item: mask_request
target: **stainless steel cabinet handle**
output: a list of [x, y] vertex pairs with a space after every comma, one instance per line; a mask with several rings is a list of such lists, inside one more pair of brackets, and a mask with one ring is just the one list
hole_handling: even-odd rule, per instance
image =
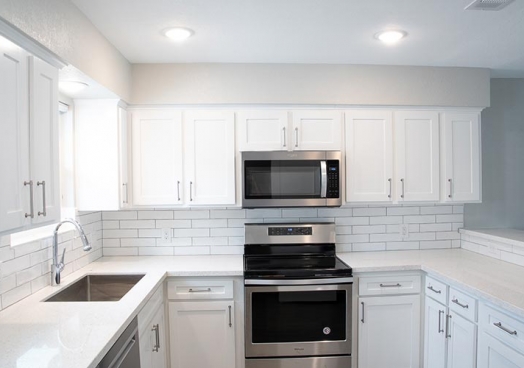
[[192, 193], [192, 189], [193, 183], [194, 182], [190, 181], [190, 201], [193, 201]]
[[125, 189], [125, 194], [123, 202], [125, 204], [129, 203], [128, 202], [128, 188], [127, 183], [123, 183], [122, 185]]
[[229, 312], [229, 327], [232, 327], [232, 307], [230, 306], [228, 306]]
[[505, 332], [511, 335], [517, 335], [517, 331], [514, 330], [512, 331], [507, 328], [503, 326], [501, 322], [496, 322], [498, 323], [493, 323], [493, 325], [499, 328]]
[[402, 285], [398, 283], [396, 284], [382, 284], [381, 282], [380, 287], [384, 288], [397, 287], [401, 287]]
[[452, 302], [458, 305], [463, 308], [468, 309], [469, 307], [470, 306], [466, 304], [462, 304], [457, 300], [459, 299], [452, 299]]
[[177, 181], [177, 191], [178, 201], [180, 201], [181, 200], [180, 195], [180, 181]]
[[287, 145], [286, 132], [286, 128], [284, 127], [282, 128], [283, 132], [283, 147], [286, 147]]
[[446, 317], [446, 338], [451, 338], [450, 327], [450, 321], [452, 317], [452, 316], [448, 314]]
[[295, 147], [298, 147], [298, 128], [295, 128]]
[[33, 185], [33, 181], [32, 180], [28, 181], [24, 181], [24, 186], [30, 185], [30, 213], [25, 213], [25, 218], [29, 217], [34, 218], [34, 206]]
[[429, 286], [426, 288], [438, 294], [441, 294], [441, 290], [437, 290], [432, 287], [434, 286], [429, 285], [431, 286]]
[[445, 330], [441, 328], [441, 317], [444, 313], [444, 311], [440, 310], [439, 310], [438, 327], [438, 333], [443, 333], [444, 331]]
[[212, 288], [200, 289], [194, 289], [190, 288], [188, 291], [191, 293], [209, 292], [213, 291], [210, 289]]
[[402, 191], [401, 198], [404, 198], [405, 190], [405, 186], [404, 179], [400, 179], [402, 187]]
[[362, 312], [362, 316], [361, 321], [363, 324], [365, 320], [364, 316], [365, 316], [364, 312], [365, 314], [365, 307], [364, 302], [361, 302]]
[[38, 211], [38, 216], [42, 216], [46, 217], [47, 213], [46, 212], [46, 194], [45, 185], [46, 185], [45, 181], [40, 181], [42, 182], [37, 182], [37, 186], [42, 186], [43, 202], [43, 208], [42, 212]]
[[153, 325], [152, 330], [153, 331], [155, 332], [155, 336], [156, 342], [152, 350], [154, 352], [158, 352], [160, 347], [159, 334], [159, 324], [155, 324], [157, 325]]
[[451, 198], [452, 198], [452, 179], [448, 179], [449, 185], [449, 193], [448, 197]]
[[392, 179], [390, 178], [388, 179], [389, 185], [389, 191], [388, 198], [391, 198], [392, 196]]

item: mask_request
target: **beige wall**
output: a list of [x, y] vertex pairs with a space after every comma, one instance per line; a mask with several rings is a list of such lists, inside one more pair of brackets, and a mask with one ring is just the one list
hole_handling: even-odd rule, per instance
[[77, 7], [68, 0], [0, 0], [0, 16], [20, 29], [93, 79], [125, 100], [129, 102], [131, 79], [131, 65], [109, 41], [103, 36]]
[[484, 107], [489, 106], [490, 73], [488, 69], [470, 68], [441, 68], [427, 67], [287, 64], [133, 64], [132, 69], [132, 88], [131, 101], [135, 104], [321, 104], [378, 105], [403, 105]]

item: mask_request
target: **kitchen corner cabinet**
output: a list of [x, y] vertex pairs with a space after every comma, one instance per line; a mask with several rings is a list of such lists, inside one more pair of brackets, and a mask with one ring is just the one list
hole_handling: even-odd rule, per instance
[[346, 202], [392, 202], [393, 158], [393, 121], [391, 112], [380, 110], [372, 111], [356, 110], [346, 112], [345, 116], [346, 132], [345, 140], [346, 148]]
[[399, 368], [418, 368], [420, 364], [420, 322], [421, 318], [420, 303], [420, 274], [396, 274], [394, 275], [383, 275], [360, 277], [358, 281], [359, 289], [358, 310], [358, 368], [392, 367]]
[[394, 113], [395, 127], [395, 146], [396, 168], [396, 200], [400, 202], [413, 201], [439, 201], [440, 197], [439, 182], [439, 113], [430, 111], [400, 111]]
[[75, 172], [76, 206], [79, 211], [108, 210], [118, 210], [124, 208], [128, 205], [130, 196], [127, 169], [127, 150], [128, 138], [127, 113], [122, 102], [117, 99], [78, 99], [74, 101], [75, 109]]
[[0, 154], [3, 159], [0, 165], [0, 234], [5, 234], [55, 222], [60, 219], [59, 169], [58, 152], [58, 70], [39, 59], [31, 56], [21, 48], [6, 41], [0, 45], [0, 73], [2, 82], [0, 88]]
[[442, 200], [445, 202], [472, 202], [481, 200], [481, 173], [480, 147], [481, 143], [480, 138], [480, 113], [459, 113], [447, 112], [443, 114], [443, 121], [441, 127], [441, 132], [442, 142], [441, 147], [442, 185]]
[[169, 109], [160, 109], [156, 110], [136, 110], [132, 111], [133, 205], [222, 205], [235, 203], [235, 183], [234, 158], [235, 154], [234, 135], [234, 114], [230, 112], [195, 111], [185, 112], [183, 119], [181, 111]]

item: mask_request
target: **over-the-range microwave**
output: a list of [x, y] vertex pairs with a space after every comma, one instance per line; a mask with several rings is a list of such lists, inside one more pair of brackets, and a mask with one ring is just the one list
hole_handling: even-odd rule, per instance
[[242, 208], [278, 207], [337, 207], [342, 205], [341, 190], [341, 159], [342, 155], [340, 151], [332, 151], [270, 152], [264, 151], [260, 152], [242, 152]]

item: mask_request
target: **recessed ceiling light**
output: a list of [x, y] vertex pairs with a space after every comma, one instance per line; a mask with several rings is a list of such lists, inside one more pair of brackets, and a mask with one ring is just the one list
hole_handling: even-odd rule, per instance
[[178, 42], [182, 42], [186, 40], [195, 33], [191, 30], [187, 28], [177, 27], [173, 27], [175, 28], [171, 28], [164, 31], [164, 35], [169, 38], [173, 41]]
[[389, 45], [395, 44], [403, 38], [407, 36], [407, 34], [405, 31], [397, 30], [390, 30], [386, 31], [382, 31], [376, 34], [375, 33], [375, 38]]
[[75, 94], [83, 90], [89, 86], [87, 83], [78, 81], [60, 81], [59, 84], [59, 89], [62, 93], [69, 94]]

